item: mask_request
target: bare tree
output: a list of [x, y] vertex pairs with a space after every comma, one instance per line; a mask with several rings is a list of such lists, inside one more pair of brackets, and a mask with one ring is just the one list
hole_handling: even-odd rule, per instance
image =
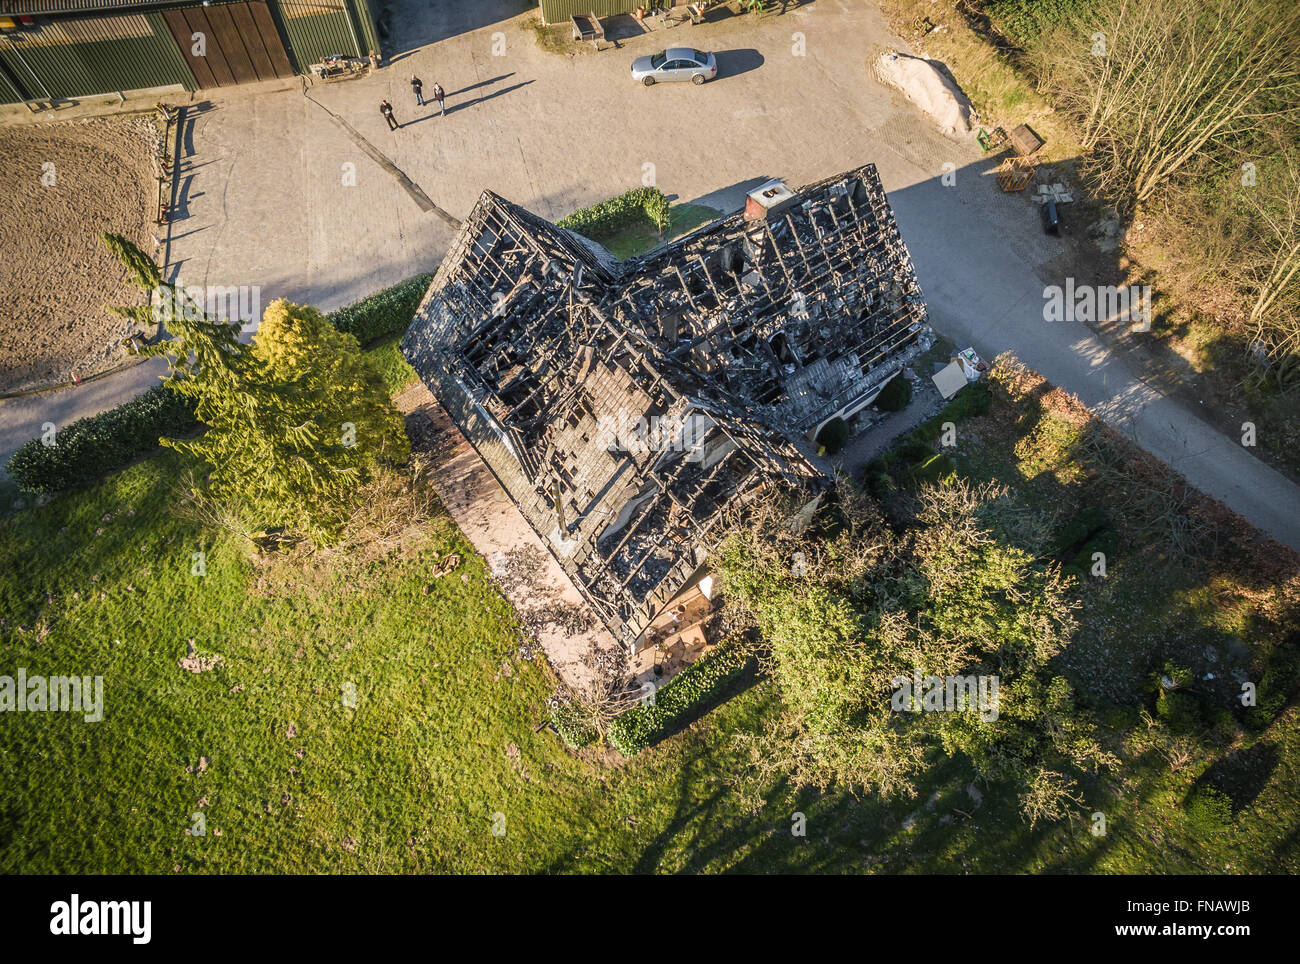
[[1254, 0], [1103, 0], [1039, 45], [1034, 56], [1036, 71], [1055, 102], [1075, 118], [1085, 149], [1084, 170], [1093, 176], [1102, 193], [1126, 202], [1141, 203], [1214, 144], [1240, 138], [1266, 117], [1296, 112], [1300, 65], [1293, 50], [1300, 23], [1300, 8]]

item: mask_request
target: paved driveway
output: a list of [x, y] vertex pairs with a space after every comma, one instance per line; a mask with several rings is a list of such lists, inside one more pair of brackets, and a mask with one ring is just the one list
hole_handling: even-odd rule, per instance
[[[900, 97], [872, 81], [866, 64], [873, 45], [900, 46], [870, 0], [825, 0], [757, 23], [746, 17], [623, 40], [623, 48], [566, 57], [538, 49], [514, 2], [407, 2], [398, 6], [393, 23], [399, 46], [411, 47], [373, 77], [309, 89], [221, 94], [193, 123], [193, 166], [183, 186], [183, 219], [173, 227], [172, 262], [186, 284], [259, 285], [263, 304], [280, 295], [329, 309], [437, 264], [453, 233], [447, 219], [463, 217], [486, 187], [551, 219], [652, 180], [673, 197], [724, 208], [738, 207], [748, 186], [775, 175], [799, 185], [868, 161], [876, 162], [914, 257], [936, 328], [987, 356], [1009, 349], [1184, 473], [1190, 481], [1284, 543], [1300, 549], [1300, 494], [1289, 482], [1184, 408], [1148, 389], [1080, 323], [1042, 321], [1043, 285], [1063, 283], [1065, 251], [1060, 241], [1044, 236], [1022, 198], [999, 194], [976, 146], [948, 141]], [[48, 420], [63, 423], [147, 387], [157, 370], [143, 366], [99, 383], [40, 398], [0, 403], [0, 451], [15, 447]], [[719, 78], [707, 85], [632, 86], [626, 71], [632, 58], [669, 44], [700, 46], [718, 52]], [[449, 93], [447, 117], [415, 106], [407, 80], [414, 71], [428, 90], [438, 81]], [[389, 132], [378, 110], [379, 99], [390, 99], [404, 128]], [[956, 170], [955, 186], [940, 182], [946, 163]]]

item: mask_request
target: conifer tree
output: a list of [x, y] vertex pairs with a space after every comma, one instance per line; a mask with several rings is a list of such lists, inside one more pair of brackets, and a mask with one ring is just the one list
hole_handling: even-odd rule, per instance
[[162, 439], [162, 443], [208, 464], [207, 493], [235, 509], [256, 528], [293, 530], [320, 544], [335, 538], [346, 518], [350, 497], [388, 461], [404, 462], [410, 451], [401, 416], [393, 407], [380, 377], [365, 361], [355, 337], [339, 332], [318, 310], [278, 300], [268, 306], [252, 345], [239, 342], [239, 324], [213, 320], [179, 288], [164, 283], [154, 263], [128, 240], [104, 238], [132, 272], [140, 288], [155, 280], [152, 311], [171, 337], [143, 351], [168, 358], [170, 370], [165, 385], [196, 400], [196, 415], [207, 431], [191, 440]]

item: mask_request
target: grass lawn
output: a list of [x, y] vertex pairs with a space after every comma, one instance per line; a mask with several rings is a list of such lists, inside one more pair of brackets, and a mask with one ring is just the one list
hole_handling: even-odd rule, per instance
[[[179, 455], [164, 451], [87, 490], [0, 519], [0, 675], [77, 674], [104, 678], [104, 719], [93, 724], [72, 713], [0, 713], [0, 872], [335, 872], [530, 871], [1125, 872], [1298, 871], [1300, 723], [1293, 701], [1259, 729], [1211, 720], [1196, 734], [1190, 758], [1172, 767], [1166, 745], [1146, 740], [1131, 686], [1151, 657], [1238, 646], [1260, 656], [1278, 641], [1267, 617], [1276, 589], [1212, 565], [1203, 577], [1175, 571], [1155, 579], [1150, 559], [1122, 553], [1104, 587], [1086, 588], [1080, 640], [1066, 654], [1068, 672], [1089, 692], [1126, 767], [1086, 787], [1086, 810], [1106, 813], [1109, 833], [1094, 838], [1084, 818], [1029, 830], [1007, 789], [980, 784], [964, 761], [936, 756], [914, 800], [768, 790], [761, 813], [744, 811], [727, 781], [741, 763], [731, 735], [763, 725], [777, 697], [761, 679], [678, 735], [626, 762], [592, 752], [573, 754], [542, 724], [554, 680], [545, 664], [522, 658], [519, 623], [470, 546], [440, 512], [388, 554], [250, 557], [233, 536], [199, 526], [178, 513], [173, 482], [186, 466]], [[1005, 478], [1032, 500], [1077, 499], [1083, 481], [1059, 464], [1065, 433], [1036, 415], [998, 407], [963, 424], [957, 465], [970, 475]], [[1193, 784], [1223, 779], [1241, 801], [1229, 826], [1191, 826], [1180, 804]], [[191, 639], [198, 657], [221, 656], [213, 669], [192, 673], [178, 665]], [[461, 554], [463, 565], [438, 579], [430, 571], [449, 551]], [[807, 837], [789, 832], [795, 811], [807, 815]], [[195, 552], [204, 552], [205, 575], [194, 574]], [[194, 835], [199, 812], [207, 833]]]
[[683, 203], [673, 205], [669, 208], [670, 226], [661, 239], [653, 224], [647, 219], [609, 234], [592, 238], [605, 247], [618, 258], [625, 259], [644, 253], [659, 245], [675, 239], [721, 216], [721, 212], [710, 207]]

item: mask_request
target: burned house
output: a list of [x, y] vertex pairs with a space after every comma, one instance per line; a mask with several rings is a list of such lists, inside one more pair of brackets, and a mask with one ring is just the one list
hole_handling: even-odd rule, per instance
[[723, 510], [757, 497], [771, 486], [798, 487], [814, 498], [832, 484], [815, 442], [824, 426], [864, 408], [930, 339], [920, 288], [873, 165], [792, 192], [776, 180], [750, 193], [745, 209], [642, 256], [620, 262], [602, 248], [486, 191], [463, 226], [401, 345], [407, 358], [611, 632], [634, 650], [644, 645], [646, 628], [699, 574], [709, 552], [721, 542]]

